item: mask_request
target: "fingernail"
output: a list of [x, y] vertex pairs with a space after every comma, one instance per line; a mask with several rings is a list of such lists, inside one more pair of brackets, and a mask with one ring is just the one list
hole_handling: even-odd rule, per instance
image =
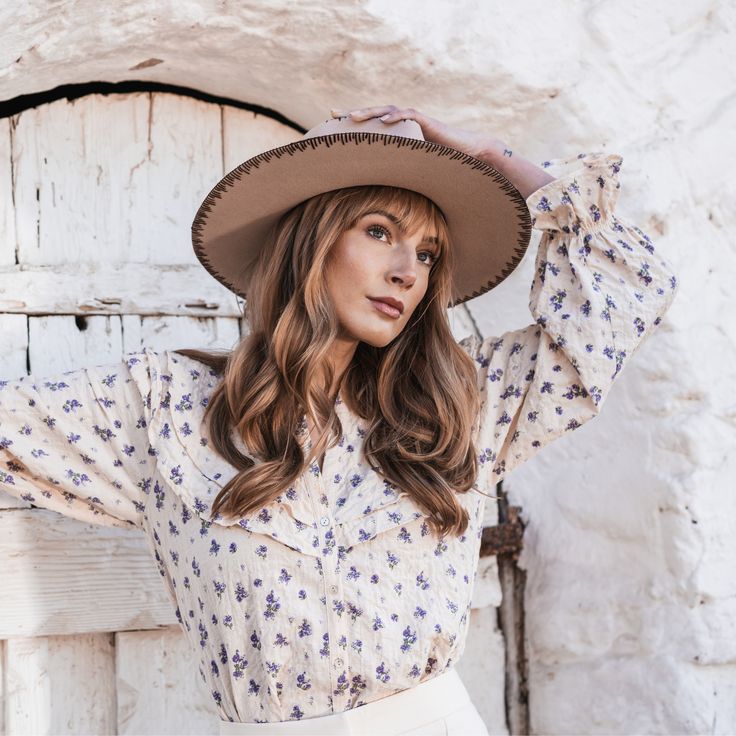
[[390, 112], [389, 114], [385, 114], [385, 115], [380, 117], [380, 120], [384, 121], [387, 120], [390, 116]]

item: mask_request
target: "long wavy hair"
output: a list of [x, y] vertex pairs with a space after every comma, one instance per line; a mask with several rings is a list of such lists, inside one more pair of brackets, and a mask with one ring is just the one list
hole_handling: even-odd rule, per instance
[[[360, 342], [340, 381], [341, 396], [350, 410], [367, 422], [364, 443], [365, 460], [386, 479], [408, 493], [427, 513], [430, 526], [440, 535], [465, 533], [469, 516], [455, 495], [469, 491], [477, 479], [478, 461], [473, 439], [480, 403], [474, 363], [452, 336], [447, 310], [451, 300], [452, 245], [444, 215], [431, 200], [412, 190], [376, 185], [345, 188], [320, 194], [295, 206], [280, 218], [253, 271], [244, 313], [250, 330], [231, 351], [210, 352], [192, 349], [174, 351], [208, 365], [221, 376], [203, 415], [215, 450], [239, 471], [217, 494], [211, 513], [237, 519], [263, 507], [294, 483], [314, 459], [339, 441], [343, 428], [327, 390], [334, 378], [327, 358], [340, 328], [322, 276], [341, 233], [353, 227], [364, 214], [381, 209], [396, 213], [401, 228], [410, 234], [420, 229], [439, 238], [437, 257], [431, 268], [426, 294], [399, 335], [383, 348]], [[300, 439], [306, 415], [322, 432], [307, 458]], [[241, 454], [230, 438], [234, 428], [252, 457]]]

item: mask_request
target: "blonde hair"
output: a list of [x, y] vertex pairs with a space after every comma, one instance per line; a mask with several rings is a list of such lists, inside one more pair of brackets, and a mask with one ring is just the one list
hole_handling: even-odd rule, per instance
[[[333, 402], [321, 386], [332, 386], [333, 375], [327, 359], [339, 326], [322, 276], [331, 251], [341, 234], [368, 212], [381, 209], [397, 213], [400, 228], [411, 234], [421, 228], [440, 241], [426, 293], [400, 334], [382, 349], [360, 342], [341, 380], [341, 394], [348, 408], [368, 423], [363, 447], [367, 461], [386, 479], [408, 493], [427, 513], [430, 526], [441, 535], [465, 532], [469, 516], [455, 496], [472, 488], [479, 468], [472, 437], [480, 405], [474, 363], [453, 338], [446, 311], [451, 301], [452, 247], [444, 216], [431, 200], [412, 190], [376, 185], [345, 188], [320, 194], [295, 206], [280, 218], [253, 271], [245, 309], [251, 332], [226, 354], [189, 349], [175, 351], [207, 364], [223, 376], [211, 396], [204, 415], [214, 448], [240, 472], [221, 489], [212, 506], [212, 513], [237, 519], [263, 507], [296, 481], [313, 460], [338, 442], [343, 430]], [[307, 458], [297, 434], [304, 414], [324, 430]], [[233, 426], [258, 462], [238, 451], [230, 436]]]

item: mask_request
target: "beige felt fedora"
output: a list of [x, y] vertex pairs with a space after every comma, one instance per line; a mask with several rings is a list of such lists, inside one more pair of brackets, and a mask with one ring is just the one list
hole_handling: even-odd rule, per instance
[[494, 288], [515, 270], [530, 243], [531, 217], [522, 194], [500, 173], [487, 163], [450, 147], [425, 141], [419, 123], [407, 119], [388, 125], [375, 118], [360, 123], [345, 117], [327, 120], [308, 131], [300, 140], [261, 153], [240, 164], [215, 185], [199, 207], [192, 225], [193, 248], [198, 259], [214, 278], [239, 296], [246, 298], [249, 281], [261, 248], [268, 247], [270, 232], [280, 217], [295, 205], [320, 193], [350, 186], [378, 184], [410, 189], [425, 195], [441, 209], [449, 227], [455, 254], [452, 307]]

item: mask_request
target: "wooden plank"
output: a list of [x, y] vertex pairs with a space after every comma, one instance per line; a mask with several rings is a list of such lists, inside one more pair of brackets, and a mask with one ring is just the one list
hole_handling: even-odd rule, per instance
[[225, 172], [229, 172], [247, 159], [264, 151], [284, 145], [302, 138], [302, 134], [297, 130], [271, 118], [250, 111], [224, 106], [222, 112], [223, 155]]
[[130, 236], [131, 202], [125, 194], [132, 173], [148, 162], [148, 134], [149, 96], [146, 92], [127, 95], [91, 95], [72, 101], [62, 99], [19, 113], [13, 141], [13, 159], [15, 175], [14, 194], [18, 226], [19, 260], [24, 264], [100, 263], [113, 261], [144, 260], [152, 244], [133, 241]]
[[218, 734], [219, 716], [199, 672], [198, 652], [193, 652], [180, 626], [171, 626], [157, 631], [135, 632], [124, 632], [116, 635], [118, 723], [116, 732], [121, 735], [166, 734]]
[[23, 314], [122, 314], [239, 317], [242, 313], [242, 301], [208, 274], [202, 265], [165, 267], [139, 263], [107, 264], [97, 267], [70, 264], [58, 266], [53, 269], [43, 268], [0, 270], [0, 312]]
[[152, 93], [149, 113], [148, 158], [144, 164], [131, 171], [128, 178], [119, 182], [119, 186], [125, 190], [127, 206], [125, 225], [129, 228], [131, 243], [145, 243], [148, 249], [147, 260], [151, 263], [174, 264], [192, 264], [197, 263], [191, 244], [191, 224], [199, 205], [210, 190], [222, 176], [221, 106], [167, 93]]
[[182, 316], [178, 317], [140, 317], [136, 315], [123, 316], [124, 351], [129, 352], [141, 350], [145, 345], [159, 351], [185, 348], [210, 349], [232, 349], [240, 339], [239, 320], [235, 318], [216, 318], [200, 319]]
[[112, 634], [86, 634], [78, 636], [15, 638], [6, 641], [7, 693], [5, 708], [7, 733], [19, 736], [38, 736], [42, 734], [115, 734], [115, 657]]
[[0, 639], [19, 636], [64, 635], [82, 633], [155, 628], [177, 623], [174, 604], [157, 568], [150, 543], [141, 531], [83, 523], [51, 511], [36, 508], [0, 511], [0, 558], [3, 562], [3, 604], [0, 608]]
[[30, 317], [28, 321], [29, 335], [29, 352], [30, 374], [39, 377], [50, 376], [62, 371], [72, 370], [91, 365], [113, 364], [121, 359], [123, 353], [120, 316], [87, 316], [80, 318], [64, 315], [48, 315], [41, 317]]
[[11, 156], [12, 147], [11, 142], [13, 118], [0, 119], [0, 266], [9, 266], [15, 264], [15, 248], [16, 244], [15, 221], [15, 210], [13, 205], [12, 186], [12, 169]]

